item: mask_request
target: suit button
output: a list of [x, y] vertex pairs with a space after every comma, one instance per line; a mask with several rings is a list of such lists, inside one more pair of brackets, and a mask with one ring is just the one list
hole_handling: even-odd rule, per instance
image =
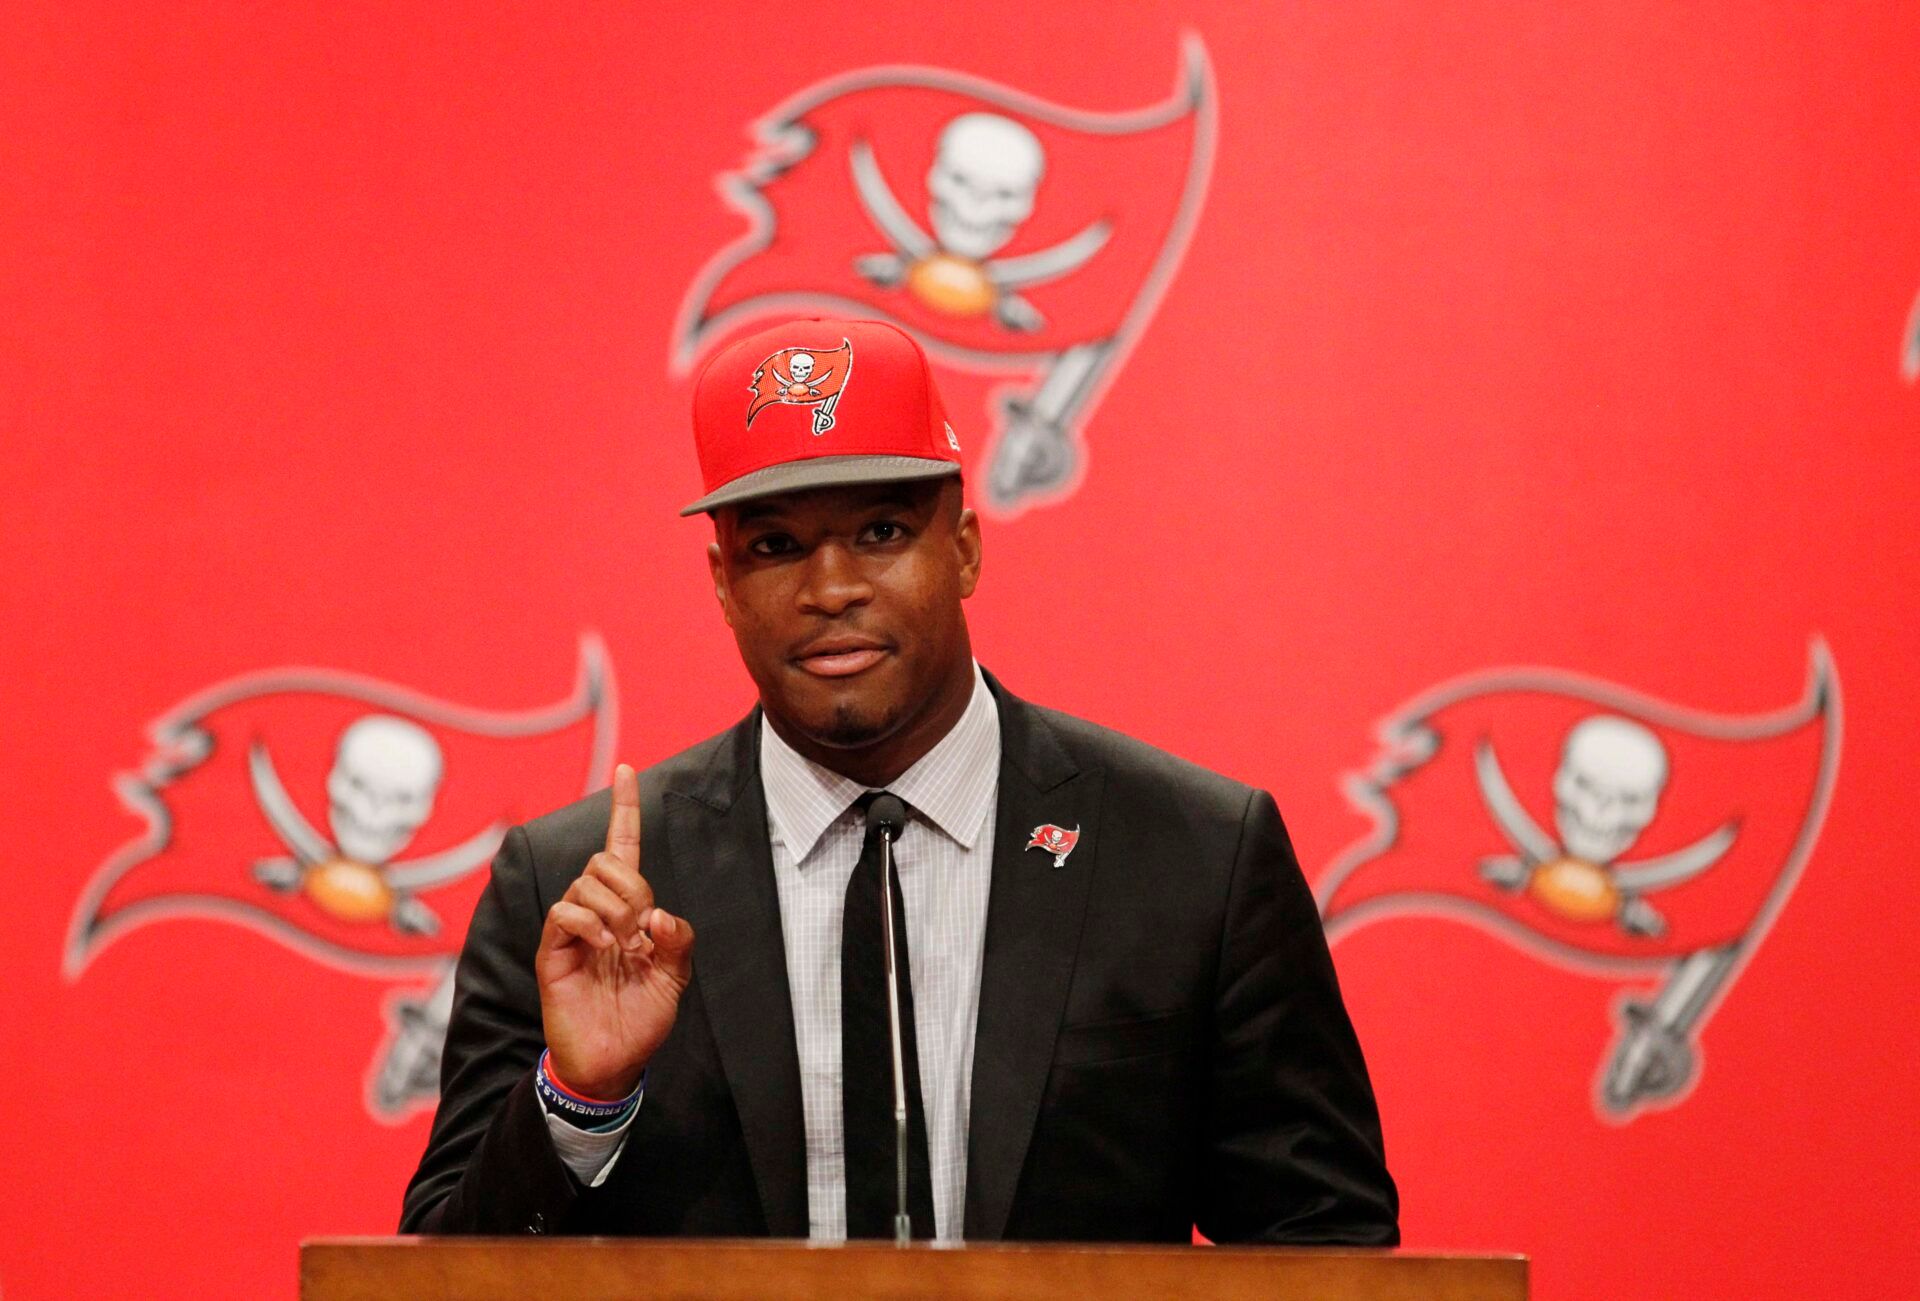
[[527, 1231], [532, 1234], [541, 1234], [545, 1232], [546, 1225], [544, 1213], [535, 1211], [527, 1227]]

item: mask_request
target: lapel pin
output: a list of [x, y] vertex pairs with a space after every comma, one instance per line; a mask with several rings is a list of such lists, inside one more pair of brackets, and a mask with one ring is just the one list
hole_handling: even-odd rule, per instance
[[1077, 844], [1080, 833], [1078, 826], [1070, 831], [1053, 824], [1043, 824], [1033, 829], [1032, 836], [1025, 849], [1040, 848], [1054, 855], [1054, 864], [1056, 868], [1064, 866], [1067, 858]]

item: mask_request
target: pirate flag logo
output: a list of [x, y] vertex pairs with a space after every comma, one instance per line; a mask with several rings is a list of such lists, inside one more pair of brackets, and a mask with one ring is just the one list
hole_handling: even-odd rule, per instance
[[367, 1107], [376, 1118], [395, 1122], [437, 1097], [439, 1059], [451, 1010], [454, 962], [492, 857], [507, 826], [604, 785], [616, 736], [616, 701], [600, 641], [583, 638], [573, 690], [553, 705], [515, 713], [472, 709], [358, 675], [315, 669], [268, 671], [234, 678], [199, 693], [150, 724], [151, 753], [138, 771], [117, 775], [112, 786], [123, 805], [146, 821], [146, 832], [113, 853], [91, 876], [73, 912], [63, 972], [75, 981], [108, 945], [137, 928], [161, 921], [211, 919], [249, 927], [309, 959], [398, 986], [388, 1000], [388, 1036], [367, 1077]]
[[1189, 35], [1173, 92], [1164, 102], [1121, 114], [1079, 111], [960, 73], [925, 67], [879, 67], [843, 74], [801, 90], [752, 126], [757, 152], [741, 170], [719, 178], [721, 195], [750, 221], [747, 232], [711, 259], [687, 292], [676, 331], [675, 371], [684, 374], [727, 333], [756, 318], [799, 311], [887, 318], [912, 332], [938, 362], [966, 372], [1009, 378], [990, 394], [997, 416], [984, 477], [986, 503], [1005, 513], [1071, 492], [1082, 471], [1081, 429], [1151, 318], [1183, 256], [1208, 188], [1217, 115], [1211, 69], [1200, 40]]
[[1080, 835], [1078, 825], [1070, 831], [1055, 824], [1042, 824], [1034, 829], [1025, 849], [1040, 848], [1053, 855], [1053, 863], [1056, 868], [1064, 866], [1068, 857], [1076, 846]]
[[795, 348], [782, 349], [767, 357], [754, 372], [749, 387], [751, 395], [746, 412], [746, 425], [750, 428], [756, 415], [765, 407], [776, 403], [814, 406], [812, 433], [817, 436], [827, 433], [834, 425], [834, 410], [851, 376], [852, 352], [850, 341], [843, 337], [842, 347], [828, 352]]
[[1621, 983], [1618, 1034], [1596, 1080], [1596, 1107], [1606, 1118], [1625, 1121], [1649, 1106], [1674, 1106], [1698, 1078], [1698, 1034], [1785, 905], [1814, 846], [1830, 801], [1841, 750], [1839, 682], [1825, 645], [1815, 641], [1803, 698], [1778, 712], [1730, 717], [1685, 709], [1595, 679], [1547, 670], [1498, 671], [1461, 679], [1428, 692], [1380, 724], [1381, 752], [1371, 768], [1347, 781], [1348, 799], [1375, 819], [1376, 831], [1338, 858], [1315, 888], [1330, 941], [1384, 918], [1426, 914], [1480, 926], [1556, 967]]

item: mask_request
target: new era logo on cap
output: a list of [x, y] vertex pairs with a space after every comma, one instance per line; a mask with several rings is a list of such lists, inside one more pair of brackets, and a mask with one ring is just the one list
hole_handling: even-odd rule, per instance
[[810, 319], [785, 323], [744, 337], [718, 352], [701, 371], [695, 385], [693, 423], [705, 492], [682, 511], [685, 516], [758, 497], [827, 486], [943, 477], [960, 474], [959, 453], [925, 353], [904, 330], [879, 321]]

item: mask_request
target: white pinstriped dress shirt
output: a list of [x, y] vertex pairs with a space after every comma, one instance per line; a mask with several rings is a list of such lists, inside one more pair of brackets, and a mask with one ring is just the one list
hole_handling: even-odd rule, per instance
[[[903, 897], [937, 1240], [959, 1242], [964, 1218], [970, 1089], [994, 833], [1001, 744], [997, 707], [976, 664], [974, 692], [962, 718], [931, 750], [888, 787], [914, 810], [894, 849]], [[864, 822], [852, 806], [868, 788], [801, 757], [762, 722], [760, 761], [788, 972], [802, 1090], [811, 1239], [836, 1242], [846, 1237], [845, 1161], [841, 1088], [840, 943], [846, 890], [864, 842]], [[627, 1127], [604, 1134], [585, 1132], [550, 1114], [547, 1121], [563, 1161], [584, 1181], [601, 1184], [617, 1158]]]

